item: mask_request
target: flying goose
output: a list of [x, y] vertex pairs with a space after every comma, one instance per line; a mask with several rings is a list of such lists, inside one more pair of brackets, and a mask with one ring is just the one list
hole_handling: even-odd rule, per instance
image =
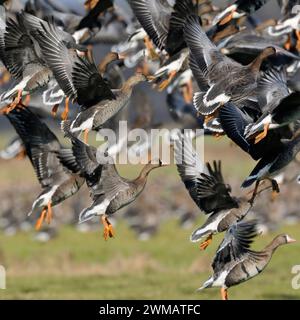
[[225, 231], [233, 224], [243, 219], [252, 207], [247, 198], [242, 196], [238, 198], [231, 196], [231, 189], [230, 185], [225, 184], [221, 169], [221, 162], [214, 161], [212, 166], [208, 163], [204, 165], [197, 154], [192, 145], [192, 141], [188, 138], [181, 135], [181, 138], [175, 141], [175, 155], [176, 163], [179, 174], [187, 189], [191, 197], [200, 209], [205, 214], [209, 215], [205, 223], [191, 234], [190, 239], [193, 242], [197, 242], [206, 237], [205, 241], [200, 244], [200, 247], [203, 251], [211, 243], [213, 235]]
[[183, 28], [189, 14], [197, 14], [198, 10], [198, 4], [196, 4], [191, 0], [159, 0], [155, 1], [139, 0], [130, 0], [129, 3], [139, 22], [146, 32], [149, 38], [145, 37], [145, 43], [148, 51], [152, 52], [153, 48], [150, 42], [151, 39], [156, 47], [163, 52], [167, 53], [169, 57], [163, 65], [154, 75], [154, 80], [158, 81], [158, 78], [167, 77], [159, 84], [159, 90], [164, 90], [171, 82], [176, 75], [184, 66], [187, 62], [188, 51], [186, 49], [186, 44], [183, 35]]
[[84, 58], [78, 57], [78, 61], [75, 62], [72, 75], [73, 77], [72, 82], [76, 91], [77, 101], [80, 106], [81, 104], [81, 111], [73, 121], [66, 120], [70, 125], [71, 134], [84, 132], [84, 141], [87, 142], [89, 131], [98, 129], [111, 118], [127, 105], [131, 97], [133, 88], [139, 83], [147, 80], [146, 76], [140, 73], [135, 74], [125, 81], [121, 88], [112, 90], [108, 84], [103, 79], [94, 62], [91, 62]]
[[104, 240], [114, 236], [113, 227], [107, 218], [120, 209], [134, 201], [141, 193], [145, 187], [149, 173], [154, 169], [164, 166], [160, 160], [156, 163], [149, 163], [145, 165], [136, 179], [131, 180], [121, 177], [118, 172], [112, 158], [98, 153], [96, 148], [86, 144], [72, 134], [69, 125], [66, 121], [62, 123], [62, 129], [66, 137], [70, 139], [72, 143], [72, 149], [78, 165], [81, 169], [81, 174], [85, 177], [87, 184], [90, 189], [93, 201], [92, 205], [81, 212], [79, 218], [79, 222], [85, 222], [99, 215], [104, 226]]
[[55, 135], [49, 129], [46, 124], [42, 123], [39, 119], [29, 108], [18, 107], [7, 114], [7, 117], [19, 135], [23, 142], [28, 156], [30, 160], [43, 190], [34, 202], [29, 215], [36, 214], [37, 210], [41, 209], [42, 211], [36, 225], [36, 229], [39, 229], [45, 219], [50, 224], [52, 217], [52, 207], [60, 203], [74, 194], [78, 191], [84, 182], [84, 178], [80, 177], [77, 173], [79, 169], [74, 161], [71, 150], [62, 148]]
[[257, 193], [257, 190], [261, 181], [264, 180], [270, 180], [272, 185], [273, 192], [279, 193], [280, 191], [278, 184], [274, 177], [280, 173], [289, 163], [295, 159], [300, 150], [300, 133], [299, 131], [294, 134], [293, 139], [287, 140], [283, 140], [280, 149], [265, 155], [257, 164], [248, 177], [243, 183], [242, 186], [244, 188], [251, 186], [255, 181], [256, 183], [255, 188], [253, 193], [252, 200], [253, 201]]
[[27, 95], [40, 88], [46, 86], [52, 77], [52, 71], [50, 70], [42, 56], [38, 46], [35, 40], [31, 35], [25, 23], [23, 13], [17, 13], [15, 19], [11, 17], [6, 20], [4, 8], [1, 5], [0, 9], [1, 13], [0, 50], [0, 57], [4, 65], [18, 83], [13, 88], [4, 93], [1, 97], [1, 101], [10, 101], [13, 97], [13, 102], [9, 103], [8, 106], [2, 109], [2, 113], [7, 113], [17, 106], [23, 96]]
[[221, 296], [224, 301], [228, 299], [227, 289], [246, 281], [256, 276], [264, 270], [270, 261], [275, 250], [282, 245], [292, 243], [296, 241], [286, 234], [281, 234], [274, 238], [270, 244], [265, 247], [262, 251], [254, 251], [249, 248], [251, 244], [258, 233], [257, 229], [257, 225], [255, 221], [251, 221], [247, 222], [241, 222], [231, 226], [226, 233], [224, 238], [217, 251], [212, 264], [213, 274], [198, 290], [214, 287], [221, 287]]
[[200, 85], [201, 92], [194, 94], [194, 104], [199, 113], [205, 116], [211, 115], [227, 102], [232, 101], [239, 105], [247, 100], [256, 99], [257, 81], [258, 83], [260, 67], [264, 59], [276, 53], [276, 49], [272, 47], [265, 48], [253, 62], [248, 65], [244, 66], [238, 63], [222, 54], [212, 42], [208, 38], [206, 34], [200, 25], [198, 16], [190, 16], [188, 19], [184, 29], [185, 39], [190, 50], [191, 55], [194, 62], [191, 67], [195, 77]]
[[212, 23], [213, 25], [218, 24], [223, 25], [227, 23], [233, 19], [238, 19], [246, 15], [247, 14], [251, 14], [258, 10], [259, 9], [269, 1], [267, 0], [236, 0], [233, 4], [229, 6], [225, 9], [219, 14], [215, 17]]

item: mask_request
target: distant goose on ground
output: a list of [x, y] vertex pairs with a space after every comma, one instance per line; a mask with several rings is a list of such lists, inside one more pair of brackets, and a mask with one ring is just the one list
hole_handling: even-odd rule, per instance
[[278, 247], [282, 245], [295, 242], [296, 241], [286, 234], [280, 235], [274, 238], [270, 244], [266, 246], [264, 250], [260, 251], [254, 251], [249, 248], [254, 238], [258, 233], [255, 221], [249, 222], [242, 222], [232, 225], [226, 233], [223, 241], [219, 246], [212, 264], [213, 274], [198, 290], [214, 287], [221, 287], [221, 296], [223, 300], [228, 300], [227, 289], [246, 281], [254, 277], [263, 271], [271, 260], [273, 254]]

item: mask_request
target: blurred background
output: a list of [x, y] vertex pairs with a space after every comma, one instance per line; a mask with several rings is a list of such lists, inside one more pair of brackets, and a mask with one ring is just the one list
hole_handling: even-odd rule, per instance
[[[54, 218], [52, 224], [38, 232], [34, 231], [34, 224], [37, 217], [27, 217], [33, 201], [41, 190], [28, 159], [14, 159], [8, 160], [1, 158], [0, 166], [0, 264], [6, 267], [7, 275], [7, 290], [0, 290], [0, 299], [22, 298], [32, 299], [219, 299], [219, 293], [216, 288], [199, 293], [194, 292], [211, 273], [210, 265], [216, 249], [223, 235], [216, 236], [215, 241], [205, 252], [200, 251], [198, 245], [189, 242], [189, 234], [204, 221], [202, 214], [190, 198], [173, 165], [156, 170], [149, 178], [148, 184], [139, 198], [132, 204], [114, 215], [115, 237], [106, 242], [102, 236], [102, 227], [98, 221], [78, 225], [78, 216], [81, 210], [90, 204], [87, 186], [82, 187], [78, 194], [54, 208]], [[263, 234], [254, 245], [261, 250], [276, 234], [284, 232], [300, 240], [299, 185], [294, 178], [300, 172], [298, 159], [288, 167], [279, 197], [275, 201], [271, 201], [268, 191], [260, 196], [251, 214], [260, 219]], [[300, 247], [300, 243], [282, 248], [281, 254], [276, 254], [267, 270], [260, 276], [231, 290], [231, 299], [300, 299], [300, 292], [291, 288], [292, 277], [291, 270], [293, 266], [300, 263], [299, 253]], [[223, 171], [226, 182], [232, 185], [234, 195], [240, 195], [244, 192], [240, 188], [241, 183], [252, 169], [255, 163], [239, 149], [231, 144], [227, 138], [205, 137], [205, 161], [222, 160]], [[129, 107], [121, 117], [128, 117], [134, 122], [136, 113], [147, 110], [151, 115], [151, 125], [155, 126], [163, 121], [165, 126], [176, 127], [197, 128], [197, 122], [192, 118], [181, 124], [166, 104], [166, 94], [154, 92], [149, 85], [142, 85], [136, 89]], [[11, 140], [15, 134], [5, 117], [0, 117], [0, 145], [1, 151]], [[272, 0], [256, 14], [258, 19], [277, 18], [279, 11], [277, 2]], [[82, 14], [84, 13], [83, 0], [51, 0]], [[111, 48], [113, 44], [106, 40], [94, 47], [95, 60], [99, 61]], [[118, 167], [122, 175], [129, 178], [135, 178], [140, 170], [140, 166], [123, 165]], [[60, 133], [59, 121], [45, 120], [63, 142], [67, 144]], [[33, 97], [31, 104], [40, 107], [38, 97]], [[224, 5], [233, 1], [213, 1], [217, 5]], [[123, 34], [124, 42], [129, 34]]]

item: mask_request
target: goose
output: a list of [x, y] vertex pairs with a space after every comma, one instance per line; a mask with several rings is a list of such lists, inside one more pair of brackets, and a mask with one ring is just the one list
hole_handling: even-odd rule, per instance
[[237, 0], [233, 4], [229, 6], [219, 14], [215, 17], [212, 23], [214, 25], [218, 24], [223, 25], [227, 23], [233, 19], [238, 19], [246, 15], [247, 14], [252, 14], [263, 6], [269, 1], [267, 0]]
[[65, 109], [61, 116], [63, 120], [67, 118], [69, 106], [69, 100], [73, 101], [76, 97], [76, 91], [71, 81], [72, 77], [71, 73], [72, 71], [72, 64], [78, 53], [85, 54], [89, 53], [86, 47], [76, 43], [76, 42], [72, 35], [57, 27], [52, 17], [46, 21], [45, 21], [27, 13], [23, 13], [26, 26], [38, 44], [40, 50], [43, 58], [45, 60], [58, 84], [67, 97], [65, 101]]
[[241, 31], [232, 35], [228, 37], [217, 46], [220, 51], [224, 54], [238, 62], [244, 65], [251, 63], [265, 48], [270, 47], [274, 47], [276, 50], [276, 56], [272, 56], [269, 58], [270, 62], [274, 65], [288, 65], [292, 62], [299, 60], [299, 56], [282, 47], [286, 41], [286, 37], [278, 37], [274, 38], [266, 35], [259, 35], [251, 31], [247, 30], [241, 30]]
[[[43, 100], [44, 104], [54, 106], [52, 109], [52, 116], [56, 116], [60, 104], [66, 97], [64, 92], [55, 80], [50, 87], [50, 83], [47, 90], [43, 92]], [[112, 88], [118, 88], [119, 86], [115, 87], [115, 81], [110, 81], [109, 78], [113, 77], [112, 72], [115, 78], [117, 73], [118, 74], [116, 66], [115, 70], [116, 68], [115, 73], [111, 67], [109, 70], [110, 64], [114, 61], [121, 61], [123, 58], [122, 54], [118, 54], [114, 52], [109, 52], [101, 61], [97, 67], [98, 70], [101, 76], [105, 78], [109, 83]], [[62, 119], [65, 120], [68, 114], [68, 104], [66, 104], [66, 108], [62, 115]]]
[[208, 163], [204, 165], [193, 148], [191, 140], [183, 135], [175, 141], [175, 157], [178, 172], [188, 191], [191, 197], [200, 209], [202, 211], [209, 216], [204, 224], [193, 232], [190, 237], [190, 242], [197, 242], [206, 237], [206, 238], [200, 245], [200, 250], [205, 250], [212, 241], [212, 235], [226, 231], [231, 225], [243, 219], [250, 210], [252, 206], [246, 197], [241, 197], [237, 198], [231, 196], [231, 189], [230, 185], [225, 184], [221, 169], [221, 162], [214, 161], [212, 166]]
[[43, 190], [33, 203], [32, 208], [29, 215], [36, 214], [37, 210], [41, 209], [42, 211], [39, 218], [36, 223], [36, 230], [40, 229], [44, 220], [50, 223], [52, 218], [52, 207], [60, 203], [77, 192], [84, 183], [84, 178], [77, 175], [78, 169], [74, 161], [71, 150], [62, 148], [56, 137], [45, 124], [41, 122], [37, 116], [27, 108], [17, 107], [6, 115], [8, 119], [14, 127], [24, 144], [28, 156]]
[[[282, 139], [290, 139], [293, 135], [293, 131], [287, 125], [286, 127], [278, 125], [274, 130], [269, 130], [267, 135], [262, 139], [258, 139], [258, 140], [246, 138], [247, 129], [249, 131], [255, 120], [260, 118], [261, 110], [257, 105], [257, 109], [238, 108], [235, 104], [230, 102], [225, 104], [223, 108], [220, 108], [218, 116], [220, 121], [221, 126], [227, 136], [245, 152], [249, 154], [254, 160], [258, 160], [272, 153], [280, 152], [283, 145]], [[293, 116], [293, 112], [291, 110], [289, 118]]]
[[[279, 105], [263, 113], [259, 119], [255, 123], [248, 125], [245, 129], [245, 136], [247, 139], [252, 137], [256, 135], [255, 139], [255, 143], [257, 143], [266, 137], [269, 129], [276, 129], [287, 125], [294, 122], [300, 118], [300, 92], [294, 92], [289, 95], [280, 101], [279, 100]], [[257, 135], [255, 134], [260, 133]]]
[[250, 186], [255, 182], [256, 182], [255, 188], [253, 192], [252, 202], [256, 196], [259, 185], [262, 180], [270, 180], [272, 185], [273, 192], [278, 194], [280, 191], [277, 181], [273, 178], [277, 175], [290, 163], [295, 159], [300, 150], [300, 134], [299, 129], [290, 140], [286, 139], [283, 140], [279, 150], [274, 151], [267, 154], [263, 157], [260, 160], [250, 174], [245, 180], [242, 185], [242, 188], [246, 188]]
[[97, 149], [84, 143], [72, 134], [68, 123], [62, 122], [61, 128], [64, 133], [72, 142], [72, 150], [77, 162], [81, 169], [81, 174], [84, 175], [87, 184], [90, 189], [93, 201], [92, 205], [81, 212], [79, 218], [80, 223], [85, 222], [95, 217], [100, 216], [101, 221], [104, 226], [104, 231], [103, 235], [105, 240], [114, 236], [114, 231], [111, 223], [109, 222], [108, 217], [120, 209], [133, 202], [141, 193], [145, 187], [149, 173], [153, 170], [164, 166], [160, 160], [154, 163], [150, 162], [144, 166], [137, 178], [133, 180], [129, 180], [120, 176], [117, 170], [113, 160], [110, 156], [104, 156], [97, 154]]
[[22, 97], [31, 93], [42, 87], [46, 86], [52, 77], [52, 72], [48, 67], [41, 55], [35, 39], [31, 36], [29, 31], [26, 27], [23, 14], [17, 13], [16, 15], [16, 19], [10, 18], [6, 19], [5, 9], [1, 6], [0, 9], [1, 29], [0, 34], [0, 57], [4, 65], [17, 82], [17, 84], [11, 89], [4, 93], [1, 97], [1, 101], [9, 101], [12, 99], [14, 100], [1, 110], [2, 113], [7, 113], [17, 106]]
[[181, 51], [186, 48], [186, 45], [183, 36], [183, 28], [189, 14], [197, 14], [198, 10], [198, 4], [194, 4], [192, 0], [160, 0], [156, 1], [138, 0], [130, 0], [129, 3], [139, 22], [146, 32], [149, 38], [145, 37], [145, 43], [148, 51], [153, 52], [153, 47], [149, 40], [152, 40], [156, 47], [163, 52], [168, 54], [169, 57], [161, 68], [154, 75], [154, 79], [161, 78], [163, 74], [167, 79], [163, 80], [159, 86], [159, 90], [164, 90], [171, 82], [178, 72], [182, 69], [188, 53], [185, 49], [182, 53]]
[[[255, 143], [257, 143], [266, 137], [269, 127], [275, 128], [275, 125], [271, 125], [272, 121], [272, 114], [275, 110], [286, 109], [286, 113], [290, 113], [293, 112], [297, 118], [297, 110], [293, 111], [294, 107], [298, 108], [296, 104], [297, 99], [297, 95], [291, 94], [287, 84], [286, 74], [283, 69], [280, 70], [273, 68], [266, 71], [261, 78], [258, 84], [257, 93], [258, 91], [258, 107], [259, 105], [258, 119], [252, 124], [248, 125], [245, 129], [245, 136], [247, 139], [255, 136]], [[262, 133], [258, 134], [262, 128]]]
[[201, 27], [197, 16], [190, 16], [187, 21], [184, 30], [185, 39], [190, 50], [191, 55], [194, 62], [191, 68], [197, 81], [200, 86], [201, 92], [197, 92], [194, 96], [194, 104], [199, 113], [205, 116], [211, 115], [227, 102], [232, 101], [239, 104], [247, 100], [252, 100], [256, 98], [256, 93], [257, 83], [259, 76], [260, 67], [264, 59], [277, 53], [274, 47], [266, 47], [253, 62], [246, 66], [244, 66], [223, 55], [209, 39], [204, 31]]
[[112, 90], [109, 86], [103, 79], [94, 63], [82, 58], [78, 57], [78, 61], [75, 64], [73, 72], [73, 81], [77, 94], [77, 101], [81, 106], [81, 110], [73, 121], [65, 120], [70, 126], [71, 133], [77, 133], [79, 134], [84, 131], [84, 141], [87, 142], [88, 138], [88, 132], [91, 130], [97, 130], [106, 122], [110, 119], [128, 104], [134, 87], [139, 83], [147, 80], [147, 77], [140, 73], [134, 75], [127, 79], [120, 89]]
[[114, 5], [112, 0], [101, 0], [103, 1], [98, 1], [95, 5], [91, 6], [89, 4], [89, 9], [87, 13], [81, 20], [76, 28], [76, 30], [80, 30], [88, 28], [89, 29], [94, 29], [95, 26], [99, 32], [100, 30], [102, 25], [98, 18], [98, 17], [106, 11], [111, 8], [113, 8], [113, 4]]
[[198, 290], [199, 291], [207, 288], [216, 287], [221, 287], [221, 294], [222, 300], [227, 300], [228, 296], [227, 289], [233, 286], [249, 280], [262, 272], [266, 267], [270, 261], [274, 253], [279, 246], [295, 242], [295, 240], [286, 234], [279, 235], [272, 240], [270, 244], [265, 247], [262, 251], [254, 251], [249, 248], [254, 239], [258, 234], [257, 225], [257, 221], [249, 221], [247, 222], [240, 222], [231, 226], [226, 233], [224, 238], [217, 251], [212, 264], [213, 274]]

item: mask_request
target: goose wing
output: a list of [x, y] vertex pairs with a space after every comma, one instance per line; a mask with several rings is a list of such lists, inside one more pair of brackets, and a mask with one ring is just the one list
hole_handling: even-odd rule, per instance
[[213, 261], [212, 266], [215, 274], [221, 272], [227, 264], [230, 264], [238, 262], [251, 253], [250, 246], [254, 238], [258, 235], [257, 224], [255, 220], [254, 221], [242, 222], [233, 225], [228, 229], [222, 242], [217, 250], [216, 254]]
[[104, 81], [97, 68], [94, 62], [91, 62], [84, 58], [77, 57], [76, 62], [75, 60], [72, 75], [72, 79], [75, 89], [77, 93], [77, 103], [87, 108], [96, 104], [103, 100], [110, 100], [115, 99], [115, 96], [111, 90], [107, 82]]
[[41, 122], [39, 118], [27, 108], [23, 109], [16, 108], [7, 115], [9, 120], [23, 141], [27, 152], [39, 181], [43, 188], [51, 187], [57, 184], [61, 181], [67, 180], [71, 174], [69, 170], [61, 163], [57, 153], [61, 150], [61, 146], [56, 137], [46, 124]]

